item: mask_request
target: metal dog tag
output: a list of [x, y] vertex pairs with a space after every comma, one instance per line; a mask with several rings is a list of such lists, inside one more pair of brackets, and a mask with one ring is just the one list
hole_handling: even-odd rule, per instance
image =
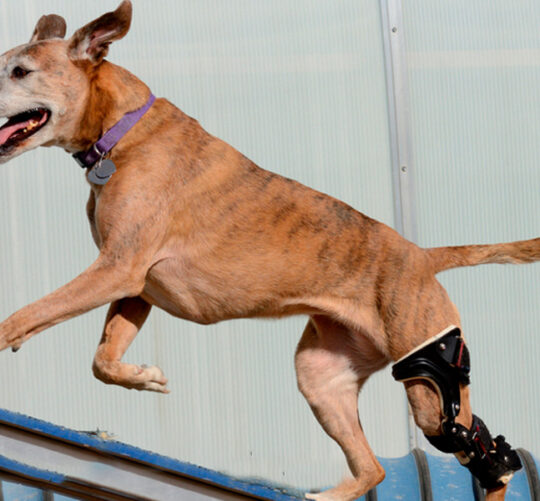
[[107, 183], [110, 178], [116, 171], [116, 166], [110, 159], [105, 159], [100, 161], [92, 167], [88, 174], [88, 179], [91, 183], [99, 185], [103, 185]]

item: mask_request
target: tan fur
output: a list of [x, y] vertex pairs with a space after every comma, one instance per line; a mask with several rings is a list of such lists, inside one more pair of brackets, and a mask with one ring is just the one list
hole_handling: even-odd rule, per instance
[[[165, 99], [158, 99], [139, 123], [115, 146], [110, 155], [118, 170], [104, 187], [92, 185], [87, 208], [92, 234], [100, 252], [97, 261], [70, 283], [20, 310], [0, 324], [0, 349], [16, 348], [38, 332], [104, 304], [111, 304], [92, 370], [100, 380], [129, 388], [166, 392], [166, 379], [157, 367], [142, 367], [121, 363], [122, 356], [154, 305], [177, 317], [204, 324], [245, 317], [276, 317], [301, 313], [311, 316], [295, 355], [298, 384], [324, 429], [342, 447], [354, 478], [313, 497], [323, 500], [353, 500], [384, 479], [384, 472], [367, 443], [358, 419], [357, 396], [367, 377], [452, 324], [460, 326], [459, 314], [434, 274], [447, 268], [491, 262], [532, 262], [540, 259], [539, 239], [500, 245], [421, 249], [389, 228], [335, 199], [260, 168], [230, 146], [205, 132], [200, 125]], [[39, 145], [57, 145], [71, 152], [85, 150], [126, 113], [146, 103], [150, 89], [127, 71], [102, 59], [110, 42], [125, 35], [131, 18], [131, 4], [125, 0], [118, 9], [79, 29], [69, 41], [44, 36], [61, 36], [58, 19], [41, 21], [31, 42], [0, 56], [0, 114], [8, 115], [12, 95], [19, 104], [37, 99], [53, 111], [49, 124], [11, 151], [0, 153], [0, 163]], [[441, 413], [437, 393], [422, 380], [405, 383], [418, 426], [427, 434], [440, 434]], [[25, 76], [30, 91], [21, 90], [9, 75], [9, 67], [30, 63], [41, 70]], [[470, 427], [469, 388], [463, 388], [460, 422]], [[488, 494], [488, 501], [503, 499], [503, 490]]]
[[482, 264], [494, 263], [503, 264], [521, 264], [532, 263], [539, 260], [540, 252], [540, 237], [536, 239], [491, 245], [477, 245], [446, 247], [427, 249], [427, 252], [431, 260], [436, 273], [452, 268]]

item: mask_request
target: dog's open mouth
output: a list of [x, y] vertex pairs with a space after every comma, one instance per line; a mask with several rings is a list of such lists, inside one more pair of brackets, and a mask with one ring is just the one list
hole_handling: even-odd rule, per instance
[[0, 151], [10, 150], [18, 144], [37, 132], [46, 124], [49, 119], [51, 114], [49, 110], [44, 108], [35, 108], [9, 118], [5, 124], [0, 127]]

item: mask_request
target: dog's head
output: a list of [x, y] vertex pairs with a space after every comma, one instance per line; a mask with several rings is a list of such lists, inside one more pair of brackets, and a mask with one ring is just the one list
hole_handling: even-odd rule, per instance
[[113, 41], [121, 38], [128, 32], [131, 21], [132, 6], [130, 0], [124, 0], [115, 11], [107, 13], [76, 31], [69, 40], [64, 40], [66, 24], [63, 18], [54, 14], [40, 17], [29, 43], [14, 48], [0, 56], [0, 118], [8, 118], [0, 128], [0, 164], [22, 153], [42, 145], [68, 147], [71, 131], [79, 127], [88, 95], [90, 73], [92, 69], [100, 65], [107, 53], [109, 44]]

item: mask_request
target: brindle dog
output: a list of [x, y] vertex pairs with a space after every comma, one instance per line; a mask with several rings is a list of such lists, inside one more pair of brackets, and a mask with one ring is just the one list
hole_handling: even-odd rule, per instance
[[[459, 313], [434, 275], [449, 268], [487, 263], [527, 263], [540, 260], [540, 239], [503, 244], [423, 249], [404, 239], [392, 229], [360, 213], [340, 201], [258, 167], [236, 150], [208, 133], [166, 99], [157, 99], [140, 121], [120, 140], [109, 155], [118, 170], [104, 186], [92, 184], [87, 209], [93, 237], [101, 253], [86, 271], [56, 291], [14, 313], [0, 325], [0, 349], [16, 348], [40, 331], [110, 302], [105, 328], [92, 366], [95, 376], [106, 383], [166, 393], [167, 380], [159, 368], [121, 363], [122, 357], [154, 305], [175, 316], [203, 324], [244, 317], [277, 317], [299, 314], [310, 316], [296, 353], [297, 384], [325, 430], [343, 449], [354, 477], [332, 489], [309, 497], [322, 500], [353, 500], [382, 481], [385, 473], [371, 450], [360, 425], [357, 407], [358, 392], [369, 376], [452, 324], [460, 327]], [[38, 146], [58, 146], [71, 153], [86, 151], [125, 114], [146, 104], [150, 94], [148, 87], [125, 69], [104, 60], [110, 43], [125, 36], [130, 26], [132, 6], [126, 0], [113, 12], [104, 15], [76, 31], [70, 39], [64, 41], [65, 21], [56, 14], [40, 18], [30, 42], [0, 55], [0, 115], [10, 119], [0, 130], [0, 163]], [[441, 414], [438, 395], [428, 383], [414, 381], [405, 383], [417, 425], [428, 435], [440, 435]], [[470, 428], [471, 416], [467, 386], [462, 388], [459, 422]], [[487, 500], [504, 499], [504, 488], [489, 492]]]

